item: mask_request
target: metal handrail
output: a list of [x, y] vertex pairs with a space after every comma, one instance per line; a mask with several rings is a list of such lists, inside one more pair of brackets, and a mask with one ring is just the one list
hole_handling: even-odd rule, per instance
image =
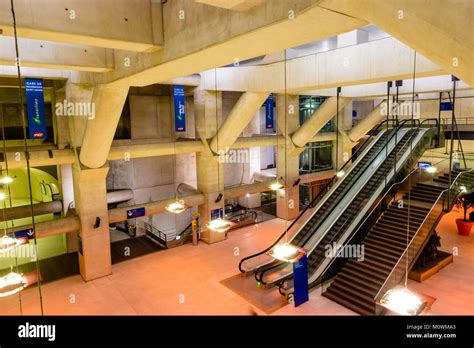
[[[376, 205], [367, 216], [362, 223], [360, 223], [356, 231], [351, 233], [351, 234], [348, 238], [348, 242], [356, 235], [372, 214], [377, 208], [381, 203], [387, 194], [389, 194], [394, 186], [401, 183], [406, 180], [407, 177], [418, 169], [413, 169], [404, 179], [399, 182], [392, 184], [390, 187]], [[359, 206], [354, 210], [356, 211], [346, 219], [343, 224], [334, 235], [329, 244], [334, 243], [335, 238], [339, 236], [340, 231], [345, 227], [348, 221], [352, 221], [352, 218], [359, 213], [359, 208], [363, 205], [362, 201]], [[405, 153], [407, 151], [407, 147], [412, 138], [417, 134], [413, 133], [403, 146], [395, 154], [394, 158], [396, 159], [397, 154], [401, 153]], [[335, 257], [333, 257], [328, 265], [326, 265], [321, 275], [322, 276], [338, 257], [343, 250], [342, 248]], [[280, 282], [279, 289], [280, 294], [285, 295], [282, 287], [287, 279], [285, 279]], [[391, 168], [387, 168], [387, 172], [383, 172], [373, 175], [378, 175], [377, 179], [384, 176], [386, 173], [391, 171]], [[421, 128], [421, 124], [419, 124], [418, 129]], [[377, 182], [373, 184], [377, 186]], [[287, 288], [285, 291], [289, 289]], [[391, 156], [392, 154], [388, 155]]]
[[[453, 189], [454, 186], [459, 178], [464, 174], [473, 171], [473, 169], [469, 169], [471, 170], [460, 172], [456, 177], [451, 186], [441, 192], [437, 199], [433, 204], [433, 205], [418, 229], [417, 229], [403, 253], [400, 257], [390, 273], [387, 277], [385, 281], [382, 285], [380, 289], [377, 293], [374, 298], [375, 303], [379, 297], [381, 292], [384, 288], [391, 277], [394, 271], [398, 266], [402, 260], [418, 234], [433, 210], [438, 202], [443, 196], [447, 191]], [[450, 202], [447, 202], [449, 209]], [[443, 206], [444, 208], [444, 203]]]
[[[301, 217], [316, 201], [327, 193], [326, 189], [327, 190], [337, 176], [335, 174], [315, 197], [300, 213], [278, 238], [273, 244], [266, 248], [262, 251], [252, 255], [243, 258], [239, 263], [238, 269], [241, 273], [245, 273], [245, 270], [242, 269], [242, 264], [246, 261], [253, 258], [266, 253], [279, 243], [280, 241], [296, 223]], [[340, 169], [341, 170], [345, 168], [358, 154], [360, 150], [364, 148], [366, 144], [367, 144], [378, 131], [379, 129], [384, 123], [392, 121], [393, 120], [384, 120], [378, 125], [372, 133], [352, 155], [344, 164]]]
[[[352, 233], [352, 235], [349, 240], [349, 243], [352, 238], [358, 234], [361, 229], [365, 224], [371, 217], [373, 213], [377, 210], [384, 201], [386, 196], [390, 194], [395, 186], [401, 185], [411, 176], [421, 168], [416, 168], [411, 171], [401, 180], [392, 184], [390, 187], [380, 199], [363, 221], [360, 224], [356, 231]], [[330, 262], [325, 268], [322, 274], [328, 270], [332, 265], [337, 258], [339, 254], [342, 250], [341, 250]], [[442, 162], [447, 161], [447, 159], [443, 159], [434, 165], [437, 165]], [[396, 196], [397, 192], [395, 192], [394, 197]]]

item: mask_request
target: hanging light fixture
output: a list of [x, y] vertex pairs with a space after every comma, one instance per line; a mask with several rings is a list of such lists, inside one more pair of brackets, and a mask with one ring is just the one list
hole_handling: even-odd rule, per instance
[[433, 166], [430, 166], [426, 168], [426, 170], [428, 173], [432, 173], [432, 174], [437, 172], [437, 168]]
[[1, 185], [2, 184], [9, 184], [13, 182], [13, 178], [9, 177], [10, 176], [6, 176], [4, 177], [0, 180]]
[[172, 213], [178, 214], [181, 213], [186, 210], [186, 207], [184, 203], [184, 200], [180, 200], [176, 199], [177, 200], [169, 204], [165, 207], [166, 210]]
[[0, 278], [0, 297], [4, 297], [12, 295], [17, 293], [26, 287], [27, 283], [22, 274], [12, 272]]
[[289, 243], [283, 243], [285, 244], [280, 244], [273, 247], [267, 254], [272, 257], [281, 261], [286, 262], [290, 262], [292, 263], [298, 260], [301, 256], [305, 254], [305, 250]]
[[219, 218], [211, 220], [206, 224], [206, 227], [211, 230], [217, 232], [222, 233], [226, 232], [230, 229], [231, 225], [228, 221], [219, 217]]
[[336, 176], [339, 177], [339, 178], [344, 176], [345, 174], [346, 173], [342, 170], [341, 170], [337, 172]]
[[427, 302], [421, 299], [415, 294], [406, 288], [395, 288], [386, 292], [380, 301], [380, 304], [386, 308], [391, 310], [401, 315], [420, 315], [427, 306]]
[[280, 190], [281, 189], [284, 187], [283, 184], [282, 184], [277, 180], [276, 182], [272, 183], [269, 187], [271, 190], [276, 191]]
[[[410, 236], [409, 234], [410, 228], [409, 220], [411, 215], [408, 215], [408, 220], [406, 240], [406, 248], [405, 252], [406, 256], [405, 269], [405, 275], [404, 286], [397, 286], [387, 291], [378, 302], [380, 305], [401, 315], [420, 315], [427, 306], [427, 302], [408, 289], [409, 258], [409, 253], [408, 252]], [[412, 103], [414, 102], [415, 96], [415, 69], [413, 75], [413, 86]], [[414, 67], [416, 67], [416, 52], [415, 50], [414, 59]], [[410, 200], [409, 198], [408, 207], [408, 212], [410, 213]], [[411, 184], [411, 175], [409, 178], [409, 184]], [[412, 120], [414, 119], [414, 115], [412, 111]], [[411, 140], [410, 145], [412, 147], [412, 142]], [[413, 152], [413, 148], [409, 149]]]
[[11, 237], [7, 235], [4, 235], [4, 236], [0, 238], [0, 253], [3, 253], [11, 250], [19, 246], [27, 243], [29, 239], [25, 238], [18, 238]]

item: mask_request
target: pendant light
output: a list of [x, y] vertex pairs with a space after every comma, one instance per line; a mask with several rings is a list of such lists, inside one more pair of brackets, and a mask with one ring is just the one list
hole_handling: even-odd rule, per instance
[[[380, 305], [401, 315], [420, 315], [427, 306], [427, 302], [408, 289], [408, 264], [409, 266], [408, 250], [410, 242], [409, 238], [410, 226], [410, 206], [411, 189], [408, 193], [407, 231], [406, 240], [406, 247], [405, 251], [406, 255], [405, 270], [405, 275], [404, 286], [397, 286], [387, 291], [382, 297], [379, 302]], [[412, 93], [412, 120], [411, 124], [413, 128], [414, 113], [413, 115], [415, 92], [416, 52], [415, 50], [414, 55], [413, 86]], [[413, 137], [411, 137], [410, 144], [410, 153], [413, 153]], [[409, 187], [411, 187], [411, 176], [409, 176]]]
[[[165, 208], [167, 211], [175, 214], [179, 214], [185, 211], [187, 208], [185, 204], [183, 199], [180, 200], [178, 196], [178, 192], [176, 188], [175, 190], [175, 201], [171, 203], [168, 204]], [[174, 151], [173, 164], [173, 173], [174, 181], [176, 178], [176, 129], [173, 133], [173, 147]]]
[[17, 293], [26, 287], [27, 283], [22, 274], [14, 272], [10, 272], [10, 273], [0, 278], [0, 297], [6, 297]]
[[[210, 219], [206, 226], [210, 230], [220, 233], [224, 233], [228, 231], [231, 226], [230, 222], [225, 219], [223, 215], [225, 214], [224, 209], [226, 208], [219, 208], [219, 214], [218, 218], [214, 219]], [[218, 110], [218, 100], [217, 77], [217, 69], [215, 69], [215, 102], [216, 124], [216, 137], [218, 156], [220, 156], [219, 139], [219, 133]], [[217, 168], [217, 172], [218, 190], [220, 190], [220, 161], [218, 161]]]

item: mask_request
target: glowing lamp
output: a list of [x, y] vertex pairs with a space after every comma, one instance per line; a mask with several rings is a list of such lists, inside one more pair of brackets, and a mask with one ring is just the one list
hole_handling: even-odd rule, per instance
[[346, 173], [342, 170], [338, 172], [337, 172], [336, 176], [339, 177], [339, 178], [344, 176], [345, 174]]
[[384, 295], [380, 301], [380, 304], [384, 307], [397, 313], [401, 315], [418, 315], [426, 308], [427, 302], [422, 300], [415, 294], [406, 288], [397, 288], [390, 290]]
[[302, 254], [304, 254], [303, 250], [295, 246], [288, 243], [284, 243], [286, 244], [281, 244], [274, 247], [268, 252], [268, 255], [272, 257], [281, 261], [288, 262], [292, 262], [297, 261]]
[[437, 168], [432, 166], [430, 166], [426, 168], [426, 171], [429, 173], [435, 173], [437, 172]]
[[271, 184], [269, 188], [274, 191], [277, 191], [283, 188], [283, 185], [277, 181], [277, 182]]
[[467, 193], [467, 188], [464, 186], [460, 186], [460, 189], [462, 193]]
[[231, 225], [229, 222], [221, 218], [217, 218], [217, 219], [212, 220], [207, 223], [207, 228], [216, 232], [224, 233], [230, 229]]
[[5, 276], [0, 278], [0, 297], [4, 297], [12, 295], [20, 291], [28, 285], [22, 275], [14, 272], [11, 272]]
[[165, 209], [170, 212], [177, 214], [178, 214], [186, 210], [186, 207], [183, 200], [176, 201], [167, 205]]
[[1, 192], [0, 193], [0, 200], [4, 200], [6, 197], [5, 193]]
[[9, 184], [13, 182], [13, 179], [11, 177], [7, 176], [5, 177], [3, 177], [0, 181], [0, 183], [5, 184]]
[[6, 235], [0, 238], [0, 253], [6, 252], [15, 248], [16, 247], [26, 243], [29, 240], [26, 238], [20, 238], [18, 239], [10, 237]]

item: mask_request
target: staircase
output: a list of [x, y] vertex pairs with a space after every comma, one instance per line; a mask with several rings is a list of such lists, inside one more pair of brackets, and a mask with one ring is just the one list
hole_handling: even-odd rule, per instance
[[[413, 186], [409, 194], [405, 194], [403, 198], [403, 207], [399, 207], [398, 201], [394, 201], [373, 226], [364, 240], [364, 261], [353, 259], [348, 260], [329, 287], [322, 295], [362, 315], [375, 315], [375, 308], [374, 299], [407, 247], [407, 230], [409, 232], [408, 241], [410, 241], [429, 213], [442, 191], [447, 188], [446, 174], [433, 180], [433, 184], [419, 183]], [[456, 177], [457, 173], [453, 173], [452, 180]]]

